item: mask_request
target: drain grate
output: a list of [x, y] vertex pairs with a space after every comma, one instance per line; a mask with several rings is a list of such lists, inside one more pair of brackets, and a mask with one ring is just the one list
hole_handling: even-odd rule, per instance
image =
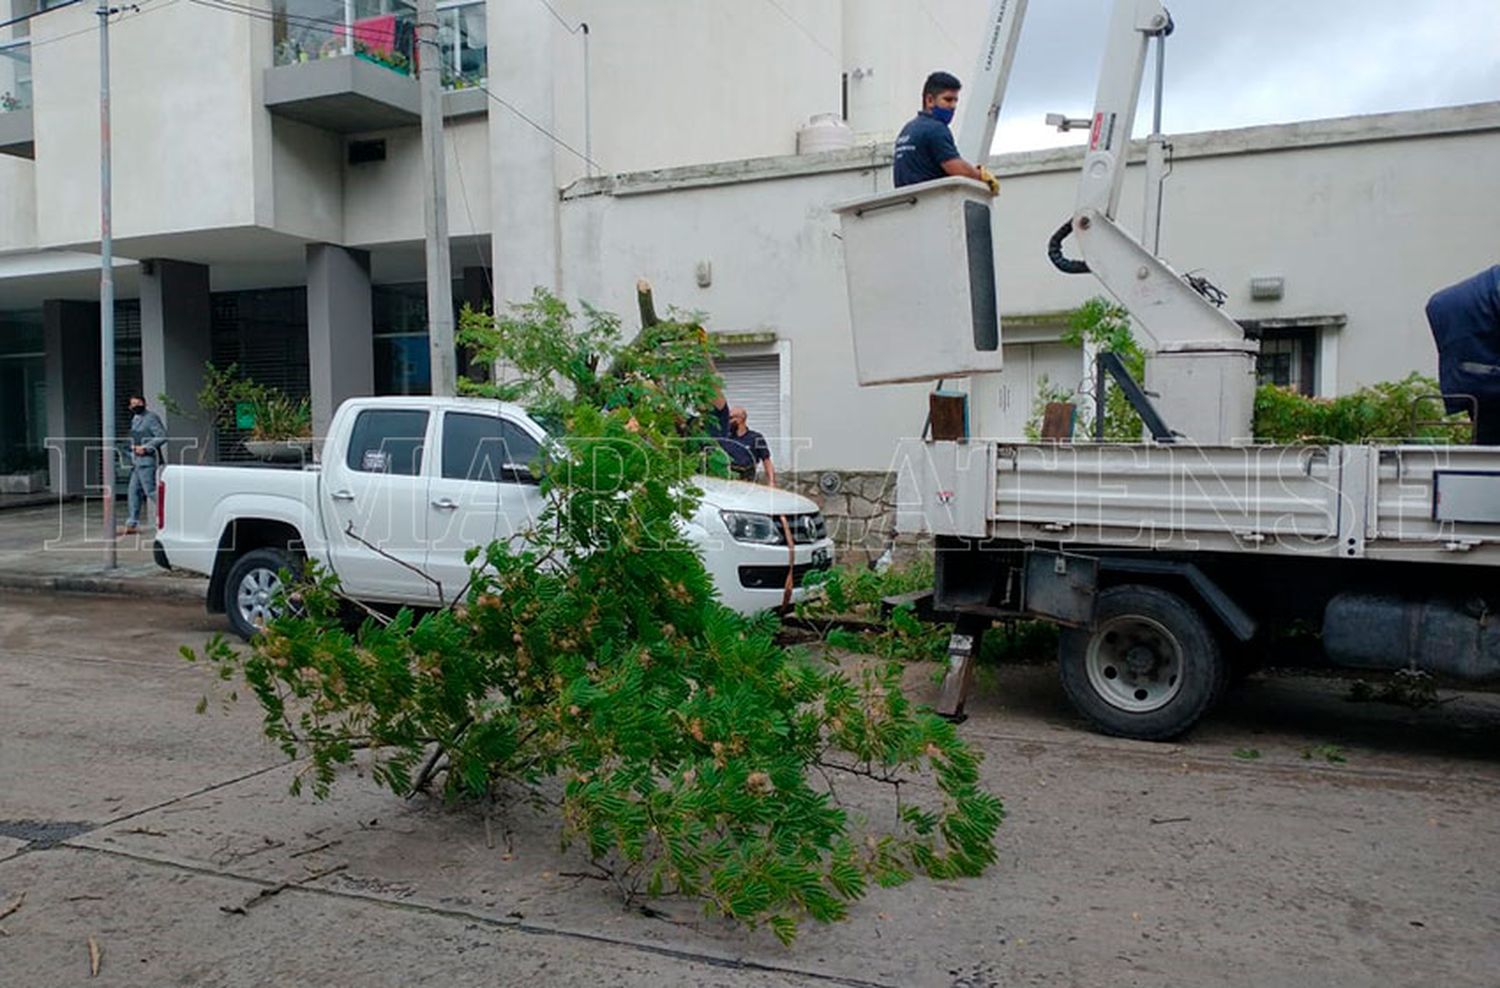
[[0, 836], [27, 842], [27, 848], [33, 850], [48, 849], [61, 842], [95, 829], [99, 825], [91, 822], [71, 821], [0, 820]]

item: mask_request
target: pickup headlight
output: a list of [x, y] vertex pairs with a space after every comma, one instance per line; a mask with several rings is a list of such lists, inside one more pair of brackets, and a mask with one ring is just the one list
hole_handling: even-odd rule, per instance
[[728, 511], [721, 511], [720, 515], [731, 537], [737, 541], [747, 543], [776, 545], [785, 544], [779, 521], [775, 517], [765, 514]]

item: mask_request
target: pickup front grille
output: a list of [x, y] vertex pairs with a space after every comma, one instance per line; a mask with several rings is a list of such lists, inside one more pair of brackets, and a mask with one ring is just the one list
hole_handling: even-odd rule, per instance
[[794, 544], [811, 544], [825, 539], [827, 535], [826, 521], [820, 512], [815, 513], [789, 516], [788, 521], [792, 532]]
[[[748, 589], [780, 589], [784, 587], [788, 568], [786, 565], [749, 565], [739, 567], [739, 575], [741, 586]], [[801, 587], [808, 572], [829, 568], [829, 563], [803, 563], [793, 567], [793, 587]]]

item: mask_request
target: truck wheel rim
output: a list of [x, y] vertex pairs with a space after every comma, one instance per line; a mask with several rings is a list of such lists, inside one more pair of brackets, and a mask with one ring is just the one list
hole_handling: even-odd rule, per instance
[[244, 621], [252, 627], [263, 628], [281, 612], [277, 604], [277, 598], [282, 588], [281, 582], [276, 572], [268, 568], [257, 568], [246, 573], [240, 582], [237, 593], [237, 601], [240, 614]]
[[1109, 619], [1100, 625], [1090, 640], [1086, 657], [1086, 666], [1089, 682], [1095, 693], [1112, 706], [1133, 713], [1146, 713], [1161, 709], [1181, 691], [1183, 667], [1182, 649], [1176, 638], [1159, 622], [1141, 615], [1125, 615]]

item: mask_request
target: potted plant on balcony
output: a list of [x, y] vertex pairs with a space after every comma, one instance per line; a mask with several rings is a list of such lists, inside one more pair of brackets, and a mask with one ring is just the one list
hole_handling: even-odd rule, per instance
[[0, 95], [0, 111], [7, 112], [18, 110], [22, 108], [22, 102], [20, 98], [14, 95], [9, 90]]

